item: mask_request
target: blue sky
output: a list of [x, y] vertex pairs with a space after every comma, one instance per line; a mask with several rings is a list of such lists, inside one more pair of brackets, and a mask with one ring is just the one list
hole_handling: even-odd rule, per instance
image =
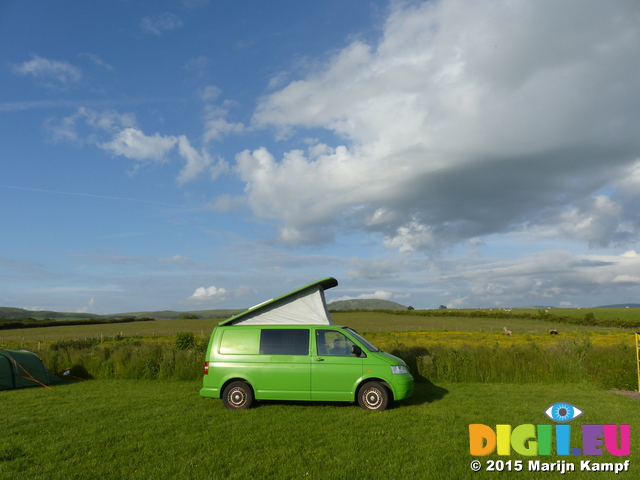
[[215, 0], [52, 2], [1, 2], [0, 8], [0, 218], [3, 228], [0, 253], [0, 306], [98, 313], [247, 307], [329, 275], [341, 283], [327, 293], [328, 301], [346, 298], [384, 298], [417, 308], [546, 305], [577, 307], [640, 301], [639, 211], [640, 181], [640, 6], [624, 0], [590, 4], [579, 1], [510, 2], [499, 0], [263, 2], [224, 2]]

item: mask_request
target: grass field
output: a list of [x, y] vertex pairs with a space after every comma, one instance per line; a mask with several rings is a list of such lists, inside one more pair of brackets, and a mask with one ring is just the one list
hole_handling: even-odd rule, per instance
[[[420, 331], [431, 332], [491, 332], [501, 333], [505, 326], [515, 333], [521, 334], [548, 333], [552, 327], [561, 332], [587, 331], [592, 332], [624, 332], [633, 333], [632, 329], [556, 324], [530, 319], [513, 318], [509, 319], [454, 317], [424, 317], [375, 312], [358, 312], [348, 313], [331, 313], [334, 324], [350, 326], [360, 332]], [[75, 326], [71, 327], [67, 326], [6, 330], [0, 330], [0, 344], [21, 341], [30, 342], [35, 341], [48, 342], [80, 338], [109, 338], [117, 335], [128, 336], [152, 336], [164, 337], [173, 335], [179, 331], [190, 331], [199, 335], [209, 336], [214, 328], [222, 319], [178, 319], [144, 322]], [[626, 309], [613, 309], [609, 312], [605, 309], [592, 309], [599, 315], [602, 310], [610, 316], [628, 314]]]
[[[33, 480], [116, 478], [193, 479], [440, 479], [495, 478], [498, 472], [471, 472], [469, 465], [474, 458], [469, 453], [468, 425], [475, 422], [493, 426], [499, 424], [552, 423], [542, 413], [548, 406], [559, 401], [569, 402], [584, 410], [583, 423], [632, 424], [631, 457], [588, 457], [599, 462], [616, 462], [631, 458], [631, 469], [615, 478], [638, 478], [640, 447], [636, 433], [640, 425], [639, 403], [632, 399], [588, 387], [572, 385], [421, 384], [412, 398], [383, 413], [366, 412], [351, 404], [288, 402], [264, 402], [250, 411], [228, 411], [219, 400], [203, 400], [198, 395], [199, 382], [185, 382], [106, 380], [62, 385], [49, 389], [29, 389], [1, 392], [3, 434], [0, 438], [0, 479]], [[503, 478], [557, 478], [559, 473], [526, 472], [527, 458], [514, 453], [506, 458], [493, 454], [480, 460], [524, 460], [526, 470]], [[570, 479], [613, 478], [591, 472], [574, 472]], [[534, 457], [549, 462], [564, 460], [578, 463], [587, 457], [552, 457]], [[572, 446], [581, 445], [579, 422], [574, 422]]]

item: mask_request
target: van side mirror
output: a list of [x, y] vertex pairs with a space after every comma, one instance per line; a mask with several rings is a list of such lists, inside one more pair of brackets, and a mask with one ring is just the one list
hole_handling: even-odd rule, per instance
[[352, 345], [351, 352], [351, 354], [356, 356], [359, 357], [362, 355], [362, 349], [357, 345]]

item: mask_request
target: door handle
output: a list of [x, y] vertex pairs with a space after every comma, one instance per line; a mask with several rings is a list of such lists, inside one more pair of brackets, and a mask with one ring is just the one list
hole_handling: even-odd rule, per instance
[[324, 358], [316, 358], [315, 361], [324, 361]]

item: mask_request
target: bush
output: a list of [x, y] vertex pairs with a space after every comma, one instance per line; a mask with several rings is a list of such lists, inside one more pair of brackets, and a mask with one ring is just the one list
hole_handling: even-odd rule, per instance
[[66, 350], [73, 349], [78, 350], [91, 348], [95, 345], [99, 343], [98, 339], [86, 339], [84, 340], [73, 340], [61, 341], [55, 342], [51, 344], [50, 349], [54, 351], [61, 350]]
[[196, 342], [195, 335], [191, 332], [178, 332], [175, 336], [175, 346], [177, 350], [188, 350], [192, 349], [196, 346]]

